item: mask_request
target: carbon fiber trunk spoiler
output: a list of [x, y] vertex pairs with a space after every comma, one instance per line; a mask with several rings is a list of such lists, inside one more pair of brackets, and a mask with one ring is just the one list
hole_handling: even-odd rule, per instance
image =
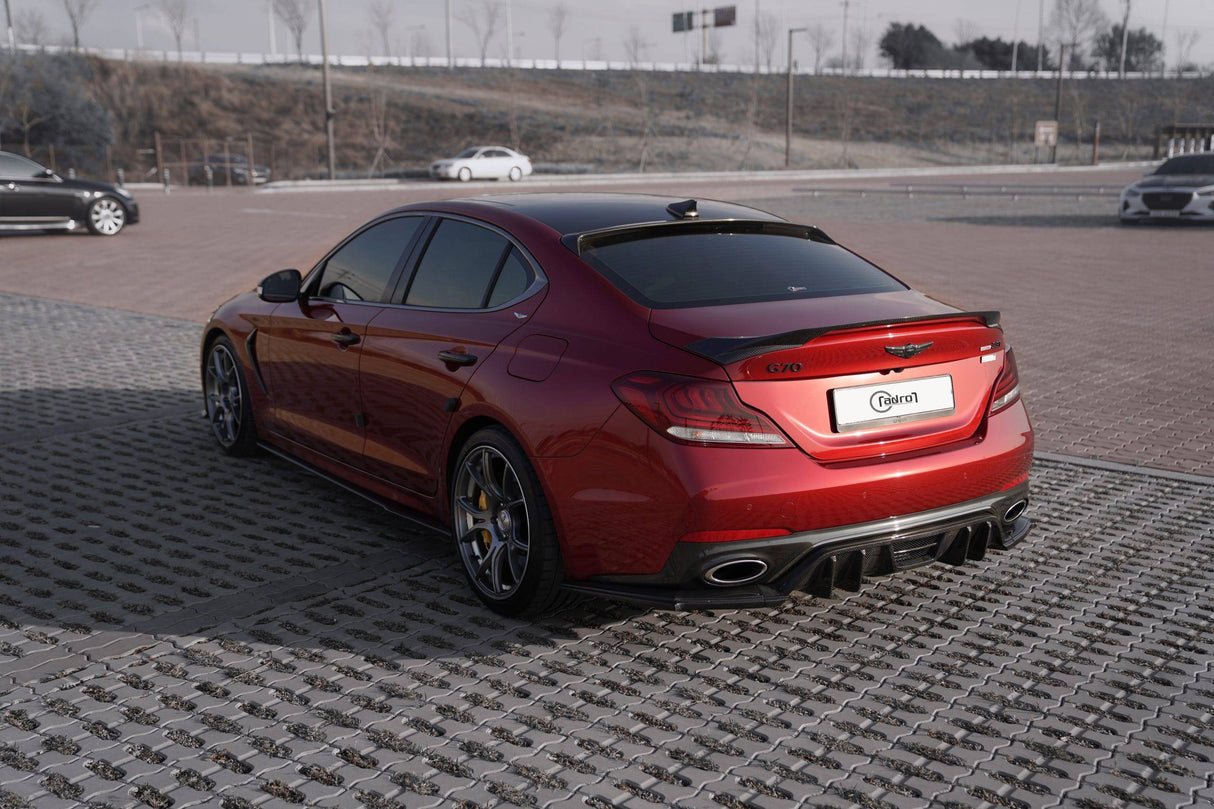
[[705, 338], [686, 345], [686, 350], [722, 365], [726, 365], [766, 353], [799, 347], [829, 333], [884, 326], [893, 327], [922, 322], [965, 319], [980, 320], [988, 327], [999, 328], [1001, 314], [997, 311], [978, 311], [928, 315], [870, 321], [791, 331], [762, 337], [725, 337]]

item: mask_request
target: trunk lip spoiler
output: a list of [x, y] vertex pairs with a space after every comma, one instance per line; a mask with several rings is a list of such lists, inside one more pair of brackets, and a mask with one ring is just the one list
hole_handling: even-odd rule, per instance
[[833, 245], [838, 244], [817, 226], [798, 224], [778, 219], [721, 218], [717, 219], [688, 219], [636, 223], [565, 235], [559, 241], [580, 257], [587, 249], [608, 244], [689, 233], [738, 232], [757, 231], [798, 238]]
[[989, 328], [1000, 328], [1000, 311], [958, 311], [958, 312], [890, 318], [790, 331], [771, 335], [754, 337], [724, 337], [702, 338], [683, 347], [692, 353], [722, 365], [729, 364], [771, 352], [801, 347], [829, 333], [887, 326], [894, 327], [924, 322], [959, 320], [980, 320]]

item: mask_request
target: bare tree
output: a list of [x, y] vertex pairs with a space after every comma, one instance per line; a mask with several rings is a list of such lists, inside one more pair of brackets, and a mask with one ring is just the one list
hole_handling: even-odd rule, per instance
[[1066, 46], [1072, 68], [1083, 66], [1088, 47], [1094, 36], [1108, 26], [1108, 19], [1101, 7], [1099, 0], [1056, 0], [1050, 26], [1055, 32], [1059, 43]]
[[431, 44], [429, 36], [425, 29], [416, 29], [411, 31], [409, 42], [409, 55], [412, 57], [428, 58], [431, 54]]
[[303, 36], [310, 23], [316, 8], [315, 0], [273, 0], [273, 8], [276, 15], [284, 24], [294, 39], [298, 58], [302, 63], [302, 44]]
[[554, 49], [555, 59], [559, 64], [560, 56], [560, 42], [567, 29], [569, 10], [566, 2], [559, 2], [549, 11], [548, 27], [554, 39]]
[[182, 45], [186, 27], [190, 17], [190, 5], [189, 0], [158, 0], [156, 7], [165, 20], [175, 40], [178, 54], [179, 62], [183, 61], [183, 49]]
[[395, 8], [391, 0], [370, 0], [366, 8], [367, 16], [373, 31], [377, 33], [381, 41], [383, 55], [391, 57], [391, 31], [395, 16]]
[[384, 165], [389, 157], [389, 149], [395, 145], [395, 139], [399, 128], [398, 123], [391, 115], [386, 92], [381, 89], [371, 96], [366, 123], [371, 142], [377, 148], [368, 170], [368, 177], [373, 177]]
[[98, 0], [64, 0], [64, 6], [72, 28], [73, 42], [75, 48], [80, 49], [80, 30], [96, 7]]
[[1179, 31], [1176, 33], [1177, 53], [1177, 60], [1176, 67], [1178, 75], [1185, 70], [1192, 66], [1191, 57], [1192, 52], [1201, 35], [1198, 30], [1188, 30], [1186, 31]]
[[500, 0], [481, 0], [477, 5], [464, 5], [457, 14], [457, 19], [471, 30], [478, 45], [482, 68], [486, 63], [488, 50], [493, 38], [498, 32], [498, 21], [502, 11]]
[[834, 32], [821, 23], [815, 23], [809, 26], [806, 33], [814, 56], [814, 73], [817, 74], [820, 70], [823, 56], [834, 44]]
[[969, 43], [978, 38], [980, 33], [980, 29], [978, 25], [971, 20], [958, 18], [954, 23], [954, 32], [955, 44], [962, 45]]
[[39, 10], [21, 9], [16, 12], [14, 22], [16, 42], [36, 46], [46, 45], [49, 37], [49, 31], [44, 17]]
[[851, 36], [852, 46], [850, 62], [852, 63], [849, 67], [856, 69], [861, 69], [865, 68], [866, 59], [873, 42], [873, 36], [867, 26], [859, 26], [853, 29]]
[[[645, 57], [649, 48], [649, 43], [643, 38], [640, 25], [632, 25], [624, 41], [625, 54], [631, 68], [635, 68]], [[648, 87], [638, 88], [643, 99], [648, 99]]]
[[780, 21], [778, 16], [769, 12], [760, 15], [758, 22], [758, 37], [760, 51], [768, 72], [771, 72], [780, 38]]

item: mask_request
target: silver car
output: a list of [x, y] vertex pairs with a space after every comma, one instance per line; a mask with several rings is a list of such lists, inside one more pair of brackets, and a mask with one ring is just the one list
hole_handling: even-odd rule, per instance
[[453, 158], [436, 161], [430, 165], [430, 177], [437, 179], [456, 179], [465, 182], [475, 179], [506, 179], [517, 181], [532, 173], [532, 165], [528, 157], [506, 147], [498, 146], [480, 146], [468, 148]]
[[1163, 219], [1197, 221], [1214, 221], [1214, 152], [1178, 155], [1166, 161], [1155, 170], [1122, 191], [1119, 203], [1119, 221], [1124, 224], [1150, 219]]

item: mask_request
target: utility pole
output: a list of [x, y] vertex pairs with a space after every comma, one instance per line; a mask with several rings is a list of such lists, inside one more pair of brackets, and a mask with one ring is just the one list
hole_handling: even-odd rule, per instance
[[446, 29], [446, 49], [448, 66], [449, 70], [454, 68], [454, 63], [452, 43], [452, 21], [451, 0], [446, 0], [445, 5]]
[[1040, 0], [1039, 5], [1039, 21], [1037, 41], [1037, 72], [1040, 73], [1043, 69], [1043, 41], [1044, 19], [1044, 0]]
[[274, 17], [273, 4], [271, 0], [267, 0], [266, 4], [270, 54], [273, 56], [277, 55], [276, 39], [275, 22]]
[[1163, 21], [1161, 35], [1162, 33], [1163, 56], [1161, 60], [1161, 78], [1166, 76], [1166, 65], [1168, 17], [1169, 6], [1170, 0], [1165, 0], [1164, 7]]
[[[842, 31], [842, 65], [843, 75], [847, 75], [848, 71], [847, 50], [847, 32], [849, 7], [851, 0], [842, 0], [843, 10], [844, 8]], [[790, 46], [790, 55], [791, 53], [791, 44]]]
[[792, 45], [794, 33], [806, 31], [805, 27], [789, 28], [788, 36], [787, 96], [786, 117], [786, 134], [785, 165], [787, 169], [791, 164], [791, 144], [793, 124], [793, 85], [794, 65]]
[[319, 0], [318, 4], [319, 14], [321, 47], [322, 53], [322, 72], [324, 96], [327, 149], [328, 177], [330, 181], [335, 180], [336, 167], [334, 125], [335, 112], [333, 108], [331, 82], [327, 46], [327, 35], [325, 21], [325, 0]]
[[11, 51], [15, 51], [15, 36], [10, 5], [10, 0], [5, 0], [5, 6], [7, 25], [7, 39], [9, 48]]
[[759, 40], [760, 0], [755, 0], [754, 38], [754, 72], [757, 76], [759, 72], [760, 46]]
[[507, 32], [506, 64], [507, 68], [512, 66], [513, 37], [512, 10], [512, 4], [511, 0], [506, 0], [506, 26]]
[[1061, 135], [1060, 119], [1063, 81], [1063, 72], [1065, 63], [1066, 45], [1060, 42], [1059, 47], [1059, 61], [1056, 91], [1054, 118], [1056, 130], [1055, 142], [1052, 148], [1051, 162], [1057, 164], [1058, 145]]
[[1011, 71], [1014, 75], [1017, 71], [1018, 63], [1018, 50], [1019, 46], [1018, 29], [1021, 4], [1021, 0], [1017, 0], [1014, 19], [1013, 34], [1013, 44], [1011, 66]]
[[1119, 79], [1125, 79], [1125, 73], [1128, 37], [1128, 23], [1131, 7], [1131, 0], [1123, 0], [1125, 7], [1125, 12], [1123, 16], [1122, 35], [1119, 71]]

